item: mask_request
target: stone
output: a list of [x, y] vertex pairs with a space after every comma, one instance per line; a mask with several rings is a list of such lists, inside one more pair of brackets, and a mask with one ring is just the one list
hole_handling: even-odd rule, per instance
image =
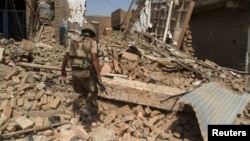
[[34, 122], [27, 118], [25, 117], [27, 116], [24, 116], [20, 117], [15, 119], [15, 120], [19, 126], [23, 129], [26, 129], [32, 127], [34, 124]]
[[65, 132], [65, 134], [61, 135], [60, 141], [75, 141], [79, 140], [78, 134], [73, 130], [68, 130], [70, 131]]
[[44, 89], [46, 86], [44, 82], [41, 82], [36, 84], [36, 88], [39, 90]]
[[12, 108], [10, 107], [5, 107], [2, 114], [2, 117], [6, 117], [10, 118], [12, 113]]
[[35, 127], [39, 127], [44, 126], [44, 119], [40, 117], [36, 117], [35, 120]]
[[54, 109], [56, 109], [59, 105], [61, 103], [61, 99], [59, 98], [54, 99], [50, 104], [50, 107]]
[[116, 140], [115, 135], [115, 131], [112, 129], [105, 128], [101, 128], [95, 132], [90, 138], [92, 141], [106, 141], [110, 140], [110, 141], [112, 140]]

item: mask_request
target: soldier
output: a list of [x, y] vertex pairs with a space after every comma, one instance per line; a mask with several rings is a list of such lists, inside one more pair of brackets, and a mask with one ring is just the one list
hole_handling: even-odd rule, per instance
[[98, 94], [97, 81], [101, 81], [100, 71], [99, 66], [99, 62], [97, 52], [97, 44], [94, 38], [96, 36], [96, 32], [95, 27], [91, 24], [86, 24], [82, 29], [80, 36], [76, 37], [73, 37], [69, 40], [67, 49], [62, 61], [62, 70], [61, 75], [64, 77], [68, 76], [65, 70], [68, 61], [71, 66], [72, 70], [72, 80], [74, 91], [83, 95], [87, 96], [86, 104], [81, 111], [82, 113], [82, 119], [84, 118], [91, 119], [95, 119], [98, 113], [98, 109], [97, 98]]

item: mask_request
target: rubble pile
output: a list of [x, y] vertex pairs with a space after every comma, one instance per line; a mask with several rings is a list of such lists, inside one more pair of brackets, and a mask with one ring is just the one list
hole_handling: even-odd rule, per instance
[[[17, 66], [19, 61], [27, 62], [52, 67], [56, 67], [60, 68], [63, 55], [65, 48], [50, 41], [45, 36], [41, 36], [41, 42], [31, 43], [28, 41], [17, 42], [12, 39], [8, 40], [6, 39], [0, 39], [0, 48], [4, 48], [3, 57], [3, 61], [0, 67], [5, 69], [0, 74], [0, 136], [4, 140], [14, 140], [19, 141], [32, 139], [36, 141], [61, 141], [86, 140], [101, 141], [105, 140], [134, 141], [152, 141], [157, 140], [161, 141], [168, 140], [174, 141], [185, 140], [202, 140], [198, 125], [194, 114], [177, 113], [169, 111], [160, 110], [146, 106], [119, 102], [115, 103], [102, 99], [99, 100], [99, 120], [91, 123], [91, 127], [91, 131], [87, 131], [83, 126], [90, 126], [81, 121], [79, 111], [86, 100], [73, 91], [71, 84], [71, 76], [70, 71], [66, 80], [61, 79], [60, 75], [61, 71], [56, 70]], [[134, 34], [125, 39], [119, 36], [113, 36], [112, 38], [102, 37], [99, 43], [99, 57], [103, 76], [117, 74], [117, 77], [125, 76], [129, 80], [136, 80], [148, 83], [152, 83], [181, 89], [185, 91], [191, 90], [209, 81], [219, 81], [228, 88], [238, 93], [245, 92], [244, 83], [244, 76], [229, 70], [223, 68], [208, 60], [204, 61], [198, 60], [192, 56], [170, 47], [152, 38], [149, 38], [142, 34]], [[249, 124], [250, 114], [249, 105], [237, 120], [237, 124]]]
[[196, 87], [203, 83], [211, 81], [217, 81], [221, 83], [226, 87], [231, 90], [237, 93], [241, 93], [246, 91], [245, 86], [245, 80], [244, 75], [235, 72], [224, 68], [220, 66], [209, 60], [202, 61], [197, 59], [191, 55], [185, 53], [181, 51], [168, 46], [158, 41], [154, 41], [148, 42], [145, 38], [144, 34], [136, 34], [127, 38], [126, 41], [116, 37], [112, 38], [103, 38], [100, 45], [100, 49], [101, 51], [100, 56], [102, 64], [108, 63], [111, 68], [111, 73], [115, 73], [128, 75], [128, 79], [133, 80], [137, 80], [145, 82], [160, 84], [168, 86], [173, 87], [179, 88], [186, 91], [191, 90]]

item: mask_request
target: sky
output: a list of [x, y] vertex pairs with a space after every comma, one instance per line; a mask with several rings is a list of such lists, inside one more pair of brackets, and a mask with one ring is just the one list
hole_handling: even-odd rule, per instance
[[[122, 10], [126, 11], [128, 10], [130, 5], [132, 1], [133, 0], [87, 0], [87, 10], [86, 15], [98, 15], [107, 16], [111, 16], [111, 13], [120, 8], [120, 9], [124, 9]], [[132, 9], [135, 9], [136, 7], [133, 3]]]

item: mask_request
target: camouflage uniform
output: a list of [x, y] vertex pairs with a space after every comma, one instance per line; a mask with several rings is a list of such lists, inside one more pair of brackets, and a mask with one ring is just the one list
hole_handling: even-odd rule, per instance
[[68, 51], [69, 55], [70, 60], [69, 61], [72, 68], [72, 75], [73, 85], [74, 91], [87, 97], [87, 102], [84, 108], [88, 109], [93, 115], [97, 114], [98, 110], [97, 98], [98, 94], [97, 84], [92, 73], [90, 69], [91, 61], [91, 53], [97, 53], [97, 45], [96, 41], [92, 40], [91, 38], [85, 37], [79, 37], [75, 38], [72, 38], [69, 42], [70, 47], [67, 48], [67, 53]]

